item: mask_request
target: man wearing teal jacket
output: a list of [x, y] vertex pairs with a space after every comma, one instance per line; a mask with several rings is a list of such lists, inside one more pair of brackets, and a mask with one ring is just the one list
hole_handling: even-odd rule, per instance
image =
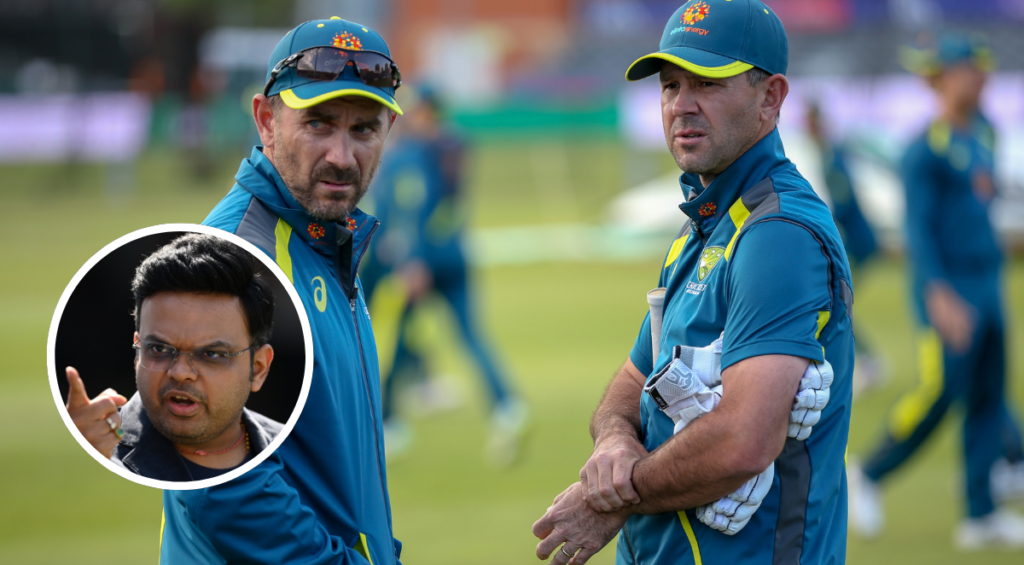
[[254, 114], [263, 144], [241, 163], [234, 187], [203, 222], [245, 238], [272, 257], [290, 278], [303, 302], [313, 334], [314, 368], [307, 402], [295, 428], [276, 453], [245, 476], [213, 488], [164, 492], [165, 523], [161, 538], [161, 563], [209, 563], [398, 564], [401, 544], [393, 538], [381, 423], [379, 370], [371, 324], [355, 272], [378, 222], [355, 207], [369, 185], [396, 115], [402, 112], [392, 97], [401, 80], [384, 41], [376, 32], [358, 24], [334, 18], [304, 23], [286, 34], [272, 54], [264, 94], [253, 98]]
[[[658, 283], [666, 288], [657, 357], [653, 355], [649, 315], [624, 366], [609, 386], [593, 418], [594, 453], [581, 472], [581, 482], [568, 487], [534, 526], [540, 558], [554, 552], [553, 563], [581, 564], [619, 532], [616, 564], [843, 564], [846, 554], [846, 481], [844, 459], [849, 428], [854, 345], [850, 312], [853, 300], [847, 256], [830, 212], [786, 156], [775, 124], [787, 91], [788, 42], [780, 20], [758, 0], [690, 0], [675, 12], [664, 31], [659, 51], [636, 60], [625, 75], [630, 81], [659, 74], [663, 122], [669, 148], [681, 169], [683, 227], [669, 249]], [[665, 400], [650, 393], [665, 368], [677, 363], [675, 346], [701, 347], [711, 343], [721, 335], [721, 386], [719, 404], [680, 430], [662, 408]], [[787, 434], [787, 418], [806, 369], [827, 359], [835, 370], [830, 399], [803, 442]], [[707, 513], [695, 510], [732, 498], [773, 465], [774, 474], [758, 508], [741, 530], [727, 532], [708, 524]]]

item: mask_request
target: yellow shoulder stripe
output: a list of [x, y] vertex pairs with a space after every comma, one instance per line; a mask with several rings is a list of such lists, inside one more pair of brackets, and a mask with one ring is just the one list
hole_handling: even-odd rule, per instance
[[678, 258], [689, 236], [689, 232], [674, 241], [670, 248], [664, 267], [668, 267], [672, 263]]
[[818, 314], [817, 326], [817, 330], [815, 335], [815, 339], [818, 339], [823, 329], [830, 319], [831, 311], [819, 311]]
[[289, 242], [292, 231], [292, 227], [280, 218], [275, 229], [275, 236], [276, 242], [275, 246], [276, 254], [276, 262], [294, 286], [294, 281], [292, 273], [292, 264], [288, 247]]
[[735, 203], [729, 208], [729, 215], [735, 226], [736, 230], [726, 248], [725, 255], [725, 259], [729, 261], [735, 243], [742, 227], [744, 223], [749, 216], [750, 212], [743, 203], [741, 199], [737, 199]]

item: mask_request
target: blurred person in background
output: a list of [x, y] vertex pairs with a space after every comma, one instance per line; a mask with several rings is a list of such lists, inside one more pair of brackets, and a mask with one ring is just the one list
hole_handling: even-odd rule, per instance
[[159, 249], [139, 264], [132, 285], [135, 301], [136, 394], [129, 400], [108, 389], [90, 401], [78, 371], [68, 366], [69, 395], [66, 409], [83, 436], [103, 455], [124, 468], [147, 478], [168, 481], [192, 481], [215, 477], [239, 467], [264, 450], [283, 428], [281, 424], [244, 407], [250, 393], [262, 389], [275, 353], [269, 342], [273, 327], [274, 295], [256, 271], [256, 258], [231, 243], [206, 234], [188, 234]]
[[[874, 232], [861, 211], [847, 164], [845, 149], [829, 137], [817, 102], [812, 102], [807, 105], [805, 116], [808, 134], [818, 150], [826, 189], [831, 199], [833, 217], [840, 232], [850, 264], [855, 287], [860, 282], [865, 264], [877, 255], [878, 247]], [[856, 342], [856, 359], [853, 384], [855, 395], [871, 390], [879, 386], [883, 378], [881, 362], [863, 335], [858, 335]]]
[[403, 387], [414, 390], [414, 401], [422, 412], [450, 407], [458, 402], [458, 392], [438, 378], [428, 378], [423, 357], [410, 343], [411, 321], [417, 308], [433, 295], [442, 298], [450, 308], [466, 347], [476, 363], [487, 391], [491, 415], [491, 433], [484, 453], [493, 464], [504, 467], [516, 461], [521, 436], [525, 431], [528, 417], [525, 403], [515, 394], [508, 378], [488, 345], [476, 317], [474, 285], [463, 249], [466, 220], [464, 183], [465, 141], [442, 122], [443, 110], [437, 92], [426, 85], [416, 90], [415, 98], [396, 134], [400, 135], [385, 156], [373, 189], [374, 212], [382, 223], [361, 274], [368, 302], [373, 305], [374, 292], [397, 287], [378, 284], [384, 277], [395, 277], [403, 297], [393, 357], [384, 384], [382, 401], [386, 447], [389, 458], [404, 453], [412, 442], [412, 432], [395, 405], [397, 394]]
[[305, 308], [312, 332], [314, 361], [310, 389], [301, 417], [285, 442], [268, 460], [234, 481], [208, 489], [164, 492], [165, 525], [162, 532], [161, 561], [165, 563], [311, 563], [397, 565], [402, 543], [394, 539], [385, 465], [380, 400], [380, 378], [373, 332], [356, 272], [379, 221], [355, 207], [370, 185], [395, 118], [402, 112], [393, 96], [402, 79], [383, 38], [369, 27], [336, 18], [306, 22], [286, 33], [270, 56], [264, 92], [253, 97], [253, 112], [263, 145], [255, 147], [236, 173], [236, 184], [203, 222], [247, 239], [275, 260], [295, 286]]
[[[579, 474], [581, 481], [562, 492], [534, 527], [538, 558], [554, 553], [552, 564], [582, 564], [619, 532], [616, 564], [714, 563], [719, 564], [844, 563], [846, 555], [845, 447], [849, 430], [854, 344], [850, 314], [853, 295], [847, 257], [829, 209], [786, 156], [776, 124], [788, 92], [788, 38], [779, 17], [758, 0], [691, 0], [675, 11], [664, 29], [659, 51], [637, 59], [626, 72], [627, 81], [659, 75], [665, 140], [682, 173], [684, 223], [662, 266], [658, 286], [666, 289], [659, 338], [652, 314], [646, 317], [626, 362], [609, 385], [592, 419], [593, 453]], [[810, 409], [793, 412], [804, 392], [827, 402], [817, 403], [813, 429], [800, 430]], [[822, 379], [815, 386], [803, 377], [827, 360], [835, 371], [830, 394]], [[712, 391], [699, 365], [711, 365], [722, 388]], [[667, 411], [681, 404], [692, 421], [670, 415]]]
[[996, 195], [993, 159], [995, 132], [978, 107], [987, 74], [993, 66], [993, 55], [979, 39], [956, 33], [945, 33], [931, 47], [907, 48], [901, 54], [905, 67], [923, 76], [936, 93], [938, 115], [908, 148], [903, 159], [901, 175], [906, 191], [907, 252], [911, 273], [913, 306], [918, 325], [917, 339], [920, 384], [891, 408], [883, 438], [869, 454], [862, 467], [854, 461], [850, 466], [850, 524], [856, 532], [869, 538], [879, 534], [884, 524], [879, 483], [909, 460], [932, 434], [955, 400], [965, 405], [962, 435], [967, 516], [954, 531], [954, 544], [963, 551], [999, 546], [1024, 548], [1024, 518], [998, 507], [994, 493], [1004, 497], [1024, 493], [1024, 466], [1021, 462], [1020, 434], [1007, 405], [1005, 323], [1001, 278], [1002, 252], [989, 217], [989, 206]]

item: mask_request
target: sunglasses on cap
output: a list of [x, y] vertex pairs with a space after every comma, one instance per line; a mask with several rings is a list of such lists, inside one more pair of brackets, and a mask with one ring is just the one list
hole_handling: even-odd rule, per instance
[[348, 65], [353, 65], [359, 78], [367, 86], [379, 88], [398, 88], [402, 83], [401, 74], [394, 62], [384, 54], [372, 51], [355, 51], [332, 47], [313, 47], [295, 53], [279, 62], [273, 69], [264, 90], [264, 95], [268, 96], [271, 88], [280, 73], [289, 67], [294, 67], [297, 77], [319, 81], [332, 81], [337, 79]]

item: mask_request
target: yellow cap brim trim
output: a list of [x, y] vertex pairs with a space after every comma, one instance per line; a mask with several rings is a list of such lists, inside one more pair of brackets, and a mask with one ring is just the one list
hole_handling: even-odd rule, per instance
[[653, 53], [642, 57], [633, 62], [626, 72], [626, 81], [639, 80], [645, 77], [630, 80], [629, 75], [634, 66], [642, 61], [652, 59], [660, 59], [671, 63], [700, 76], [712, 78], [726, 78], [738, 75], [752, 69], [753, 65], [739, 61], [735, 61], [727, 65], [716, 67], [706, 67], [695, 64], [673, 55], [665, 53]]
[[293, 109], [302, 109], [311, 107], [331, 99], [346, 96], [360, 96], [372, 99], [391, 109], [399, 115], [403, 115], [403, 112], [396, 102], [390, 101], [374, 93], [356, 89], [344, 89], [330, 92], [308, 99], [299, 98], [291, 89], [280, 91], [281, 100], [288, 106]]

